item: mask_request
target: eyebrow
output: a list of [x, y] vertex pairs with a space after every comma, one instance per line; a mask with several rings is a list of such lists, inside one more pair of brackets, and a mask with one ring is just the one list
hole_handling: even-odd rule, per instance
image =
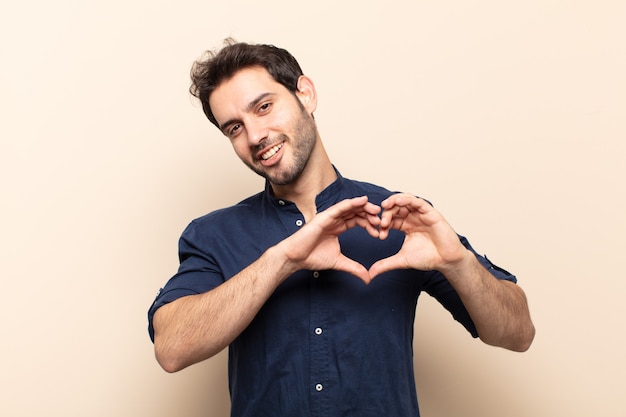
[[[255, 107], [262, 101], [268, 97], [276, 94], [270, 92], [266, 92], [261, 94], [251, 101], [245, 108], [245, 112], [249, 112]], [[219, 125], [219, 129], [225, 134], [225, 130], [228, 126], [241, 121], [237, 119], [231, 119]]]

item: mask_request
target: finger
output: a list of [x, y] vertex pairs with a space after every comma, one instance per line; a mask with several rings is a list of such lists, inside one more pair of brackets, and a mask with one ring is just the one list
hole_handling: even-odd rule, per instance
[[347, 216], [359, 216], [368, 219], [370, 222], [378, 224], [380, 220], [379, 215], [381, 208], [371, 203], [367, 202], [364, 206], [360, 207], [356, 207], [352, 210], [344, 214]]
[[401, 257], [396, 254], [390, 257], [382, 259], [376, 262], [370, 267], [369, 271], [370, 279], [374, 280], [373, 279], [382, 273], [387, 272], [392, 270], [403, 269], [409, 268], [405, 261]]
[[389, 197], [381, 203], [381, 207], [385, 210], [389, 209], [397, 205], [406, 205], [410, 199], [415, 197], [408, 194], [402, 193], [397, 193], [399, 194], [394, 194]]
[[328, 208], [328, 209], [324, 211], [333, 217], [337, 218], [353, 211], [367, 205], [367, 196], [354, 197], [356, 198], [346, 199], [341, 201]]
[[356, 216], [345, 223], [348, 229], [358, 226], [366, 230], [371, 237], [378, 238], [379, 236], [379, 232], [378, 227], [380, 220], [376, 217], [366, 217]]
[[370, 273], [364, 266], [357, 262], [341, 254], [337, 259], [337, 263], [333, 269], [346, 272], [351, 274], [357, 277], [362, 280], [365, 284], [369, 284], [371, 280]]
[[350, 219], [350, 223], [355, 223], [353, 224], [348, 224], [349, 228], [353, 227], [357, 225], [367, 230], [368, 233], [373, 237], [378, 238], [379, 234], [378, 228], [380, 224], [381, 220], [377, 214], [381, 209], [377, 206], [372, 206], [376, 209], [360, 212], [354, 213], [354, 216]]
[[332, 220], [339, 220], [343, 219], [344, 221], [352, 217], [360, 212], [366, 212], [370, 211], [375, 212], [375, 208], [368, 206], [367, 195], [355, 198], [342, 200], [320, 213], [321, 217], [326, 217]]
[[423, 199], [410, 194], [394, 194], [382, 202], [381, 206], [384, 210], [388, 210], [394, 207], [405, 207], [410, 210], [416, 210], [421, 212], [425, 212], [433, 208], [427, 201]]
[[367, 203], [367, 197], [360, 197], [353, 199], [349, 199], [343, 200], [320, 212], [316, 215], [310, 223], [316, 223], [323, 229], [333, 228], [337, 226], [338, 222], [345, 224], [358, 212], [359, 208], [362, 210], [362, 206]]
[[367, 230], [370, 235], [377, 238], [378, 236], [378, 227], [380, 223], [380, 219], [377, 215], [382, 211], [380, 207], [367, 201], [367, 196], [350, 199], [341, 201], [327, 210], [325, 214], [330, 221], [339, 221], [343, 223], [344, 227], [348, 229], [359, 226]]
[[406, 208], [400, 207], [394, 207], [384, 211], [381, 217], [381, 222], [379, 228], [380, 238], [384, 240], [388, 235], [391, 229], [396, 229], [401, 230], [405, 221], [411, 213]]
[[365, 205], [364, 208], [365, 212], [366, 212], [371, 215], [375, 216], [379, 217], [378, 216], [381, 211], [381, 207], [368, 201]]
[[389, 228], [394, 218], [400, 214], [400, 208], [398, 207], [390, 207], [392, 208], [385, 209], [382, 214], [381, 217], [381, 223], [380, 225], [382, 229], [386, 229]]

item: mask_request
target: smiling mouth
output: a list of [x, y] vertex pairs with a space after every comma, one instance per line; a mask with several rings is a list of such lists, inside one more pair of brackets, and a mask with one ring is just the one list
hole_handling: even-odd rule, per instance
[[274, 146], [262, 154], [261, 155], [261, 159], [265, 161], [269, 159], [273, 156], [282, 148], [283, 144], [284, 143], [280, 143], [280, 144]]

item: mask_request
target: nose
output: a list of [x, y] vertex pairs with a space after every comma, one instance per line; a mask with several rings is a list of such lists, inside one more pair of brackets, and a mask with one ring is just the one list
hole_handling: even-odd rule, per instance
[[260, 119], [255, 118], [251, 120], [248, 120], [246, 124], [246, 128], [248, 135], [248, 142], [251, 147], [255, 147], [267, 140], [269, 134], [269, 130], [266, 126], [266, 124]]

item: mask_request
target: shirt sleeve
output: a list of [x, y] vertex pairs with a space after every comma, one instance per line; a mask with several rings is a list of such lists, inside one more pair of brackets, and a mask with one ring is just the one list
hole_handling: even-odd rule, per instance
[[179, 255], [180, 265], [178, 271], [158, 293], [148, 312], [148, 331], [151, 339], [154, 343], [153, 317], [156, 310], [166, 304], [185, 296], [200, 294], [209, 291], [224, 282], [224, 277], [215, 259], [204, 248], [211, 247], [208, 236], [197, 223], [193, 222], [183, 232], [179, 241]]
[[[462, 302], [458, 294], [447, 280], [441, 273], [433, 271], [432, 275], [424, 289], [428, 293], [435, 298], [453, 315], [454, 319], [462, 324], [474, 338], [479, 337], [476, 328], [470, 316]], [[479, 262], [496, 278], [502, 280], [507, 280], [517, 284], [517, 278], [509, 272], [493, 263], [485, 256], [479, 255], [472, 247], [468, 240], [462, 236], [459, 237], [463, 245], [474, 254]]]

